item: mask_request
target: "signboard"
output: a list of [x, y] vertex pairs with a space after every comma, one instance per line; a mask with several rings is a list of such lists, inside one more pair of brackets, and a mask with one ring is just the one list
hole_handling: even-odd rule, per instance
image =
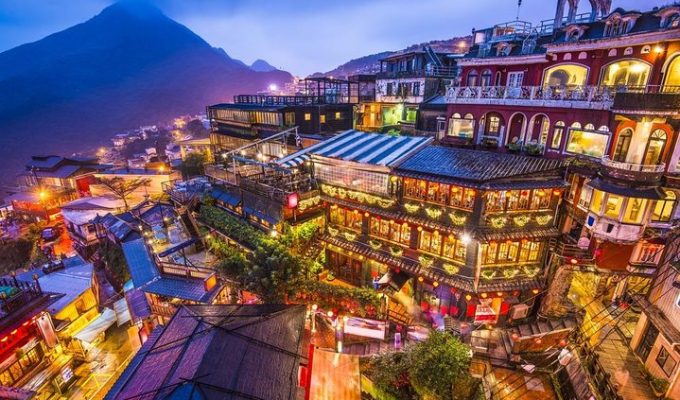
[[609, 141], [610, 133], [608, 132], [570, 128], [567, 142], [565, 150], [568, 153], [582, 155], [599, 159], [605, 154]]
[[344, 333], [352, 335], [377, 339], [384, 340], [386, 332], [386, 322], [363, 318], [354, 317], [348, 318], [344, 325]]

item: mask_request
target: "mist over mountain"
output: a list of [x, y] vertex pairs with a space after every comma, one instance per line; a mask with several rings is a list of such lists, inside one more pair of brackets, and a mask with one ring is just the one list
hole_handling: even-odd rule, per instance
[[91, 149], [109, 142], [111, 135], [117, 131], [166, 120], [178, 115], [201, 112], [211, 103], [231, 101], [235, 94], [250, 93], [264, 89], [272, 83], [282, 86], [293, 78], [289, 73], [277, 70], [255, 71], [240, 61], [232, 59], [224, 50], [214, 48], [189, 29], [167, 17], [156, 8], [144, 3], [124, 1], [108, 7], [90, 20], [44, 38], [0, 53], [0, 168], [3, 184], [11, 180], [13, 172], [20, 171], [31, 154], [59, 153], [64, 154]]

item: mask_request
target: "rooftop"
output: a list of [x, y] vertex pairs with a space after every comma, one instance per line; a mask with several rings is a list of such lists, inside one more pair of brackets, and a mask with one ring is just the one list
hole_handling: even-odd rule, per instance
[[353, 130], [349, 130], [336, 136], [278, 160], [278, 164], [285, 167], [293, 167], [299, 165], [313, 155], [326, 158], [385, 167], [393, 166], [406, 157], [432, 142], [433, 138], [427, 137], [395, 136], [386, 134], [369, 133]]
[[526, 177], [539, 178], [548, 175], [556, 175], [564, 165], [563, 160], [523, 156], [485, 151], [436, 146], [427, 146], [405, 161], [396, 168], [396, 173], [406, 175], [412, 173], [446, 177], [458, 180], [478, 182], [486, 182], [517, 177]]
[[153, 334], [136, 355], [105, 398], [110, 400], [135, 398], [152, 399], [239, 399], [243, 398], [264, 399], [295, 399], [297, 395], [298, 370], [301, 360], [304, 321], [306, 312], [305, 306], [267, 305], [212, 305], [208, 306], [185, 306], [180, 308], [165, 328]]

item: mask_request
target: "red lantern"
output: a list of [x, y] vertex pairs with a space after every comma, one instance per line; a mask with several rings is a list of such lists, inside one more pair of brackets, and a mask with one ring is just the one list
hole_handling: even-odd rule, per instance
[[517, 341], [519, 340], [520, 336], [518, 333], [512, 333], [511, 335], [511, 339], [516, 342]]
[[537, 294], [539, 293], [539, 289], [533, 289], [532, 292], [533, 294]]
[[400, 268], [396, 267], [398, 268], [395, 268], [395, 271], [396, 273], [400, 273], [401, 272]]
[[297, 193], [294, 193], [289, 195], [287, 200], [288, 208], [290, 208], [292, 209], [297, 207], [299, 202], [299, 198]]
[[568, 343], [567, 342], [565, 339], [561, 339], [563, 340], [560, 340], [559, 345], [561, 347], [566, 347]]
[[571, 264], [574, 265], [578, 264], [578, 260], [575, 258], [571, 258], [570, 261]]
[[378, 276], [378, 272], [376, 271], [371, 271], [371, 276], [374, 278]]
[[533, 341], [537, 344], [540, 345], [542, 343], [542, 339], [541, 338], [537, 338]]

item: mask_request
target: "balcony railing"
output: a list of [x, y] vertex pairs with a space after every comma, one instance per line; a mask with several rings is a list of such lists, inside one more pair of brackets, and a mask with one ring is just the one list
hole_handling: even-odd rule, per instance
[[604, 167], [603, 173], [613, 178], [631, 181], [657, 183], [662, 177], [665, 170], [665, 164], [661, 163], [657, 165], [649, 165], [616, 161], [612, 160], [608, 155], [601, 158], [601, 162]]
[[665, 162], [658, 165], [649, 165], [632, 163], [615, 161], [608, 156], [604, 156], [602, 159], [602, 164], [607, 167], [619, 169], [627, 171], [636, 172], [656, 173], [660, 173], [664, 172], [665, 168]]
[[234, 103], [241, 104], [254, 104], [268, 106], [294, 106], [311, 105], [334, 104], [345, 104], [349, 103], [348, 95], [344, 94], [336, 93], [319, 96], [309, 95], [282, 96], [272, 95], [238, 95], [234, 97]]
[[666, 86], [650, 85], [648, 86], [624, 87], [618, 89], [613, 105], [613, 109], [628, 112], [637, 112], [646, 114], [650, 112], [676, 114], [680, 112], [680, 86]]
[[461, 87], [449, 86], [446, 95], [447, 103], [490, 104], [514, 104], [518, 105], [524, 103], [528, 105], [554, 105], [558, 101], [560, 106], [570, 106], [574, 108], [590, 108], [609, 109], [613, 104], [616, 91], [613, 87], [593, 86], [559, 87], [529, 86], [513, 87], [505, 86], [465, 86]]
[[457, 71], [457, 67], [443, 66], [440, 67], [436, 66], [431, 66], [424, 69], [401, 71], [381, 71], [376, 76], [377, 79], [395, 78], [405, 78], [428, 77], [439, 77], [452, 78], [456, 76]]

